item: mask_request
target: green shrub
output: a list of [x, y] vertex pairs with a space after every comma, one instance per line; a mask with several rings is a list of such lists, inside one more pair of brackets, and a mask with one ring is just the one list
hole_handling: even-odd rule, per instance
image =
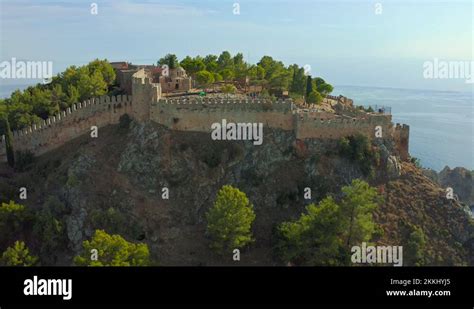
[[242, 172], [242, 179], [245, 183], [254, 187], [257, 187], [263, 184], [265, 180], [265, 178], [261, 175], [252, 167], [248, 169], [243, 171]]
[[341, 138], [339, 142], [339, 152], [342, 156], [347, 158], [357, 163], [365, 176], [369, 176], [373, 171], [374, 167], [377, 163], [377, 157], [375, 151], [371, 149], [371, 144], [366, 136], [361, 134], [357, 134], [357, 135]]
[[347, 157], [353, 156], [352, 155], [351, 151], [352, 153], [350, 142], [348, 138], [346, 137], [344, 137], [339, 140], [339, 150], [341, 154]]
[[91, 211], [90, 218], [92, 226], [96, 229], [106, 229], [110, 232], [117, 233], [125, 231], [125, 228], [128, 224], [130, 220], [123, 215], [120, 211], [113, 207], [110, 207], [106, 210], [98, 209], [94, 209]]
[[34, 155], [31, 151], [27, 150], [25, 151], [16, 151], [15, 158], [15, 170], [20, 171], [20, 172], [24, 171], [33, 163], [34, 163], [35, 156]]
[[[110, 235], [102, 230], [96, 230], [95, 233], [90, 241], [87, 240], [83, 242], [83, 253], [80, 255], [75, 257], [74, 260], [75, 264], [81, 266], [147, 266], [150, 262], [148, 245], [144, 244], [137, 244], [127, 241], [119, 235]], [[93, 259], [91, 250], [97, 250], [97, 260]]]
[[410, 162], [414, 164], [417, 168], [422, 168], [421, 162], [419, 158], [413, 157], [411, 157], [410, 160]]
[[236, 93], [237, 89], [234, 85], [230, 84], [226, 84], [221, 87], [221, 90], [223, 93], [232, 94]]
[[231, 161], [233, 161], [237, 159], [242, 156], [244, 152], [242, 148], [238, 143], [234, 142], [230, 142], [226, 148], [228, 152], [230, 162]]
[[308, 102], [306, 103], [314, 104], [318, 104], [322, 102], [323, 98], [323, 96], [318, 92], [314, 90], [310, 92], [306, 100]]
[[422, 229], [418, 226], [412, 226], [412, 231], [409, 236], [407, 241], [406, 248], [405, 258], [407, 265], [417, 266], [421, 266], [425, 265], [426, 261], [426, 257], [425, 255], [427, 239]]
[[78, 177], [75, 175], [71, 173], [67, 178], [66, 185], [69, 187], [74, 187], [76, 186], [80, 183]]
[[55, 254], [54, 253], [64, 246], [67, 241], [66, 231], [66, 227], [64, 223], [64, 216], [66, 213], [66, 206], [55, 196], [49, 196], [43, 204], [40, 211], [36, 213], [35, 217], [34, 217], [33, 232], [37, 237], [40, 242], [40, 253], [42, 260], [48, 263], [54, 263]]
[[281, 206], [282, 205], [292, 204], [297, 201], [299, 192], [297, 191], [299, 190], [291, 190], [293, 191], [281, 192], [280, 192], [278, 196], [276, 201], [277, 205]]
[[26, 218], [26, 213], [24, 205], [16, 204], [13, 200], [8, 203], [2, 203], [0, 207], [0, 244], [8, 241], [12, 239], [14, 235], [18, 234], [22, 230], [22, 226]]
[[132, 118], [127, 114], [123, 114], [119, 119], [119, 129], [123, 130], [127, 130], [130, 126], [131, 121], [132, 123]]
[[206, 152], [203, 158], [203, 162], [211, 168], [214, 168], [218, 166], [221, 162], [221, 153], [219, 152], [213, 151], [209, 151], [207, 152]]
[[20, 241], [16, 241], [12, 247], [7, 248], [5, 252], [2, 255], [0, 259], [0, 265], [9, 266], [33, 266], [38, 262], [38, 258], [30, 255], [29, 250], [26, 246], [24, 242]]

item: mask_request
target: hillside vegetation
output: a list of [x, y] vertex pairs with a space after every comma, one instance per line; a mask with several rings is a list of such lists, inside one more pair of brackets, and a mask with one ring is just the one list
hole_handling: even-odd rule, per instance
[[[120, 265], [142, 265], [140, 261], [149, 265], [302, 265], [347, 265], [347, 246], [364, 240], [376, 244], [405, 246], [404, 264], [409, 265], [473, 265], [473, 223], [458, 201], [446, 199], [444, 190], [427, 177], [411, 163], [402, 162], [398, 170], [390, 165], [390, 142], [373, 144], [354, 137], [353, 147], [342, 141], [307, 140], [296, 143], [291, 133], [279, 130], [265, 131], [265, 144], [255, 148], [252, 143], [210, 140], [208, 134], [172, 131], [154, 123], [140, 124], [127, 120], [118, 125], [102, 128], [97, 140], [85, 135], [25, 165], [22, 172], [15, 172], [4, 163], [0, 169], [0, 198], [5, 203], [0, 212], [0, 253], [14, 247], [25, 253], [25, 248], [15, 245], [15, 241], [25, 242], [31, 260], [43, 265], [71, 265], [84, 262], [98, 229], [104, 232], [99, 243], [106, 249], [113, 238], [127, 248], [123, 259], [112, 263]], [[243, 216], [225, 238], [220, 234], [232, 220], [210, 210], [215, 209], [234, 209]], [[360, 219], [348, 221], [348, 209], [360, 209]], [[239, 191], [225, 193], [219, 202], [218, 192], [227, 185]], [[241, 261], [233, 261], [232, 247], [240, 248]], [[27, 200], [19, 200], [20, 187], [27, 188]], [[351, 227], [361, 231], [349, 238]], [[305, 200], [306, 187], [311, 189], [311, 197]], [[209, 227], [210, 218], [222, 223]], [[360, 198], [348, 198], [352, 194], [360, 194]], [[97, 262], [103, 264], [111, 263], [111, 259]], [[136, 253], [140, 260], [130, 259]], [[147, 248], [135, 247], [143, 243]], [[368, 168], [365, 160], [372, 162]]]

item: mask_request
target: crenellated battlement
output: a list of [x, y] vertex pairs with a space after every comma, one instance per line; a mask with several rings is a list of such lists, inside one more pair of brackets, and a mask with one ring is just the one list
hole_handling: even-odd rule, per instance
[[156, 107], [166, 109], [174, 109], [178, 110], [183, 109], [191, 109], [195, 111], [213, 111], [217, 112], [234, 110], [235, 111], [243, 111], [266, 112], [272, 111], [289, 112], [293, 109], [293, 104], [291, 100], [277, 100], [273, 101], [269, 100], [247, 99], [208, 98], [182, 98], [178, 99], [160, 99], [157, 104], [152, 104], [152, 107]]
[[208, 105], [217, 104], [276, 104], [282, 104], [291, 105], [293, 101], [289, 99], [281, 100], [283, 99], [274, 100], [274, 101], [267, 99], [243, 99], [221, 98], [200, 98], [195, 97], [193, 98], [189, 98], [167, 99], [161, 99], [159, 103], [174, 104], [210, 104]]
[[[48, 152], [81, 135], [90, 131], [93, 126], [100, 127], [110, 124], [118, 123], [120, 116], [126, 113], [131, 113], [133, 103], [132, 96], [122, 95], [109, 97], [105, 96], [94, 98], [73, 105], [65, 110], [38, 123], [23, 129], [12, 132], [14, 149], [16, 151], [30, 151], [37, 155]], [[6, 161], [6, 155], [5, 136], [1, 136], [0, 161]]]
[[319, 117], [317, 113], [311, 114], [301, 113], [295, 115], [296, 119], [296, 134], [298, 139], [314, 138], [338, 139], [342, 137], [353, 135], [359, 133], [363, 134], [372, 139], [375, 135], [376, 126], [382, 128], [382, 135], [390, 136], [392, 126], [391, 119], [391, 115], [368, 115], [367, 117], [359, 118], [354, 118], [335, 116], [332, 118], [328, 118], [328, 116], [323, 113]]
[[[334, 124], [340, 126], [365, 126], [366, 124], [375, 125], [388, 125], [391, 121], [391, 115], [371, 115], [367, 117], [363, 118], [347, 117], [339, 117], [335, 116], [332, 118], [327, 118], [326, 114], [321, 112], [321, 117], [316, 113], [314, 114], [305, 114], [297, 114], [298, 121], [304, 124], [308, 124], [317, 126], [321, 125], [325, 126], [327, 125]], [[326, 118], [322, 118], [323, 116]]]
[[117, 96], [104, 96], [88, 100], [75, 104], [63, 111], [39, 123], [17, 131], [12, 132], [14, 140], [20, 140], [23, 138], [29, 138], [36, 133], [45, 130], [49, 129], [55, 126], [60, 126], [68, 121], [68, 120], [89, 117], [98, 112], [103, 112], [120, 108], [123, 106], [132, 105], [132, 96], [122, 95]]
[[[14, 149], [22, 151], [28, 150], [38, 155], [48, 152], [79, 136], [89, 132], [93, 126], [100, 128], [107, 125], [118, 123], [121, 116], [127, 114], [139, 122], [153, 121], [173, 130], [183, 131], [210, 132], [213, 123], [220, 123], [224, 118], [229, 122], [262, 123], [264, 127], [292, 131], [298, 139], [320, 138], [325, 139], [335, 139], [360, 133], [373, 139], [377, 125], [382, 128], [384, 136], [393, 137], [397, 145], [399, 153], [404, 158], [408, 158], [408, 142], [409, 128], [405, 125], [392, 125], [391, 115], [374, 113], [362, 113], [356, 117], [315, 109], [310, 110], [297, 108], [290, 99], [282, 100], [206, 97], [192, 97], [168, 98], [162, 97], [160, 83], [154, 83], [144, 70], [140, 70], [132, 75], [132, 96], [100, 97], [75, 104], [66, 110], [27, 128], [13, 132]], [[0, 139], [0, 160], [6, 162], [5, 136]], [[347, 102], [352, 100], [341, 96], [335, 97], [329, 96], [329, 99]]]
[[293, 104], [291, 100], [277, 100], [277, 101], [221, 98], [204, 98], [196, 97], [197, 98], [162, 99], [155, 103], [151, 103], [150, 114], [151, 120], [174, 130], [188, 131], [209, 132], [211, 128], [212, 123], [219, 122], [224, 118], [230, 121], [239, 122], [258, 122], [263, 124], [268, 127], [281, 128], [287, 130], [293, 130], [293, 121], [292, 112]]

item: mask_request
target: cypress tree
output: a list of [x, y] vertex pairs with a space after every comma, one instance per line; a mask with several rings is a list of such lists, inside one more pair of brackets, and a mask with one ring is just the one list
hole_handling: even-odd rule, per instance
[[7, 158], [8, 164], [12, 167], [14, 167], [14, 161], [15, 163], [14, 154], [13, 139], [13, 135], [11, 131], [10, 125], [7, 117], [4, 118], [5, 126], [5, 138], [6, 148]]
[[307, 76], [306, 91], [306, 98], [308, 98], [310, 93], [313, 91], [312, 83], [312, 79], [311, 75], [309, 75]]

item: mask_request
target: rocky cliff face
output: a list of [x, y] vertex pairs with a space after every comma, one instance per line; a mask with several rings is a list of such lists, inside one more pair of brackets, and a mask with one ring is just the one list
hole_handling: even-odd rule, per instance
[[446, 187], [452, 187], [454, 192], [458, 197], [460, 201], [470, 206], [474, 206], [474, 172], [461, 167], [457, 167], [452, 169], [446, 166], [438, 175], [438, 181], [441, 186]]
[[393, 242], [406, 243], [411, 227], [416, 226], [420, 227], [427, 236], [428, 240], [427, 252], [428, 264], [433, 265], [457, 265], [472, 264], [473, 253], [472, 242], [474, 235], [474, 227], [464, 206], [454, 199], [447, 199], [445, 189], [424, 175], [422, 171], [409, 163], [402, 163], [402, 175], [397, 179], [391, 180], [385, 185], [386, 201], [378, 211], [378, 220], [386, 233], [382, 238], [382, 242]]
[[[82, 241], [89, 238], [95, 229], [104, 229], [110, 233], [118, 233], [129, 239], [148, 243], [153, 258], [163, 265], [214, 265], [233, 264], [232, 260], [216, 256], [209, 248], [205, 233], [205, 213], [213, 203], [217, 192], [223, 185], [230, 184], [245, 192], [254, 206], [256, 216], [253, 231], [257, 242], [242, 252], [242, 260], [239, 265], [279, 265], [272, 253], [273, 229], [282, 222], [297, 218], [309, 203], [316, 203], [327, 195], [339, 195], [341, 187], [350, 183], [352, 179], [362, 178], [379, 189], [386, 202], [376, 211], [375, 218], [383, 229], [375, 241], [381, 244], [400, 245], [406, 244], [411, 226], [421, 227], [428, 238], [427, 251], [431, 257], [427, 262], [434, 265], [463, 265], [473, 262], [468, 259], [474, 255], [469, 245], [474, 236], [472, 223], [458, 202], [445, 199], [443, 189], [425, 176], [411, 164], [400, 162], [393, 154], [393, 143], [389, 140], [377, 142], [373, 146], [380, 155], [373, 164], [374, 172], [369, 175], [356, 163], [339, 155], [337, 141], [319, 140], [296, 140], [292, 133], [280, 130], [264, 131], [264, 144], [256, 147], [250, 142], [211, 141], [209, 134], [171, 131], [157, 124], [149, 123], [142, 125], [132, 122], [128, 127], [112, 126], [101, 129], [97, 140], [84, 136], [45, 156], [40, 157], [32, 168], [9, 179], [7, 188], [0, 188], [6, 192], [15, 192], [15, 188], [22, 184], [30, 188], [30, 196], [26, 203], [31, 209], [40, 210], [48, 196], [55, 195], [66, 205], [67, 212], [57, 219], [64, 223], [68, 241], [61, 249], [51, 253], [58, 255], [59, 264], [69, 264], [80, 249]], [[307, 187], [311, 189], [311, 199], [304, 199], [304, 191]]]
[[436, 171], [429, 169], [424, 169], [423, 172], [425, 175], [437, 183], [442, 187], [445, 188], [451, 187], [456, 198], [470, 208], [474, 208], [474, 171], [470, 171], [462, 167], [457, 167], [452, 169], [447, 166], [443, 170], [438, 173]]

